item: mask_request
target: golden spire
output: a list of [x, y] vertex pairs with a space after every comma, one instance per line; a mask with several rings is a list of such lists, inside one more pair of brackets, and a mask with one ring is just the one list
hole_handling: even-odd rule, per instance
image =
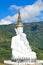
[[18, 27], [23, 27], [24, 25], [22, 23], [20, 13], [20, 8], [18, 11], [18, 19], [16, 27], [15, 25], [16, 29]]
[[20, 12], [20, 8], [18, 11], [18, 22], [17, 20], [18, 24], [21, 23], [21, 19]]

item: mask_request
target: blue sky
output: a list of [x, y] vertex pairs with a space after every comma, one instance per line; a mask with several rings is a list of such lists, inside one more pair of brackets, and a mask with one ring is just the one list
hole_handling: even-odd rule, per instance
[[0, 16], [1, 14], [0, 19], [8, 15], [12, 15], [12, 14], [8, 9], [11, 5], [24, 6], [33, 4], [36, 0], [0, 0]]
[[[43, 21], [43, 0], [0, 0], [0, 24], [8, 24], [13, 23], [17, 21], [18, 9], [19, 7], [20, 9], [22, 21], [27, 22], [36, 22]], [[36, 9], [36, 10], [35, 11], [35, 9]], [[36, 14], [35, 15], [35, 13], [36, 13]]]

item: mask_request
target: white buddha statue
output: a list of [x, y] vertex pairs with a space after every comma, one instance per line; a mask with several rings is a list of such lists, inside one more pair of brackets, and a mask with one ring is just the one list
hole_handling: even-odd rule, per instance
[[21, 58], [22, 59], [23, 58], [36, 59], [36, 53], [31, 50], [29, 43], [26, 37], [26, 35], [27, 34], [23, 33], [23, 26], [24, 26], [21, 21], [20, 13], [19, 11], [18, 20], [18, 24], [14, 27], [16, 28], [14, 28], [16, 32], [16, 36], [13, 36], [12, 39], [11, 44], [12, 54], [12, 58], [15, 59], [20, 59]]

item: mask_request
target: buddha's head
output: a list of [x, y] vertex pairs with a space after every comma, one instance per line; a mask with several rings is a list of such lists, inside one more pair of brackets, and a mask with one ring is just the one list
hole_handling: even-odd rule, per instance
[[17, 35], [23, 33], [23, 27], [19, 27], [15, 28], [16, 33]]

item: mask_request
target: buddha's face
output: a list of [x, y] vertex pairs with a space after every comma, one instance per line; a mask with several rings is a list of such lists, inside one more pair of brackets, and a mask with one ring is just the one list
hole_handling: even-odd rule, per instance
[[19, 28], [15, 29], [17, 34], [23, 33], [23, 27], [17, 27]]
[[23, 31], [23, 27], [18, 27], [17, 30], [18, 32], [22, 33]]

